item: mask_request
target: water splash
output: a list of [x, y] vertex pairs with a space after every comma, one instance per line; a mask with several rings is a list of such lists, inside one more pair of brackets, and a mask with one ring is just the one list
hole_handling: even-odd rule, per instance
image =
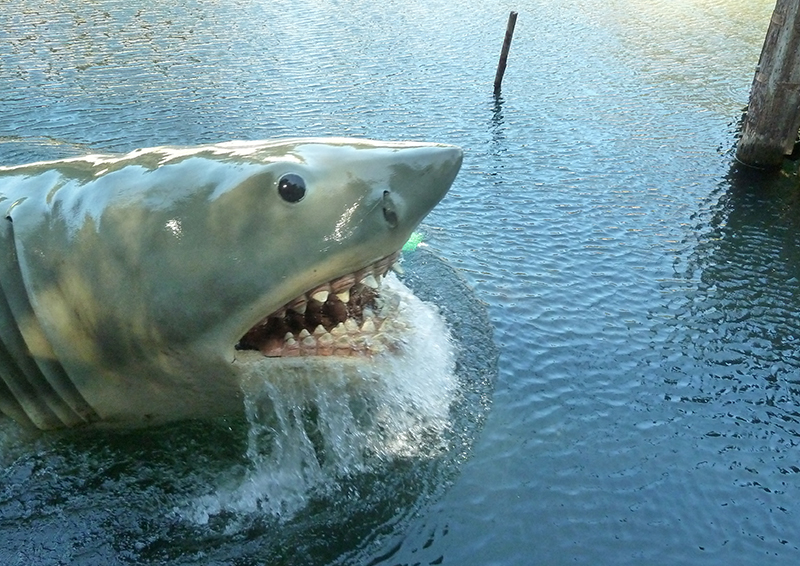
[[322, 359], [294, 359], [276, 360], [268, 374], [254, 372], [244, 381], [245, 406], [249, 427], [247, 455], [249, 468], [229, 485], [219, 487], [215, 493], [201, 497], [181, 516], [199, 524], [206, 524], [214, 515], [268, 514], [284, 519], [292, 518], [312, 497], [324, 495], [334, 489], [338, 480], [374, 469], [377, 465], [399, 458], [435, 457], [448, 449], [446, 435], [451, 425], [451, 406], [456, 398], [455, 347], [443, 320], [436, 308], [419, 300], [393, 275], [386, 279], [382, 293], [397, 304], [396, 318], [409, 326], [400, 354], [376, 356], [370, 360], [352, 359], [334, 365]]

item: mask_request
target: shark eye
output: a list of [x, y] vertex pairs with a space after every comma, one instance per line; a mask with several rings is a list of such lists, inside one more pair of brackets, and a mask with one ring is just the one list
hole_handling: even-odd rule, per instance
[[293, 174], [286, 174], [279, 179], [278, 186], [278, 191], [281, 197], [286, 201], [292, 203], [298, 202], [305, 196], [306, 190], [306, 183], [299, 175]]

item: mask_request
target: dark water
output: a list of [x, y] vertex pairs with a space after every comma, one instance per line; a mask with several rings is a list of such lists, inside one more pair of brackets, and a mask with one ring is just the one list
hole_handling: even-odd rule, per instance
[[[477, 392], [460, 406], [463, 436], [450, 456], [390, 461], [314, 500], [293, 522], [276, 524], [270, 516], [220, 516], [206, 529], [166, 516], [181, 494], [193, 494], [245, 462], [245, 431], [229, 423], [152, 439], [153, 451], [131, 451], [125, 439], [72, 438], [69, 450], [9, 451], [0, 502], [0, 537], [14, 564], [169, 562], [180, 564], [795, 564], [800, 558], [800, 359], [799, 355], [800, 195], [795, 167], [766, 176], [737, 168], [731, 150], [773, 3], [717, 0], [460, 2], [123, 2], [0, 2], [0, 159], [9, 164], [95, 151], [124, 151], [141, 146], [302, 135], [344, 135], [451, 142], [465, 147], [465, 165], [450, 194], [426, 221], [428, 248], [460, 271], [487, 305], [500, 358], [486, 425], [466, 418], [487, 408]], [[507, 14], [512, 8], [520, 13], [502, 96], [492, 97], [491, 83]], [[197, 448], [198, 465], [165, 481], [182, 434], [210, 440]], [[375, 498], [347, 499], [353, 481]], [[427, 278], [447, 286], [446, 269]], [[457, 305], [451, 294], [437, 301]]]

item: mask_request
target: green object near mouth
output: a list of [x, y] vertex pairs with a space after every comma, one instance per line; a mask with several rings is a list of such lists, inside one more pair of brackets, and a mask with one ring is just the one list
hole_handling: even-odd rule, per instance
[[402, 250], [404, 252], [410, 252], [415, 251], [420, 244], [422, 244], [424, 238], [424, 234], [417, 232], [413, 232], [409, 238], [409, 240], [403, 245]]

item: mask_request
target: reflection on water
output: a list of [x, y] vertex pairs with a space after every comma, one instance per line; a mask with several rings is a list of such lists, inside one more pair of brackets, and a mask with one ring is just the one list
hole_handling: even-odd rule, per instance
[[498, 94], [493, 96], [494, 102], [492, 108], [492, 112], [490, 125], [491, 141], [491, 146], [495, 152], [501, 151], [505, 146], [503, 110], [503, 105], [504, 101], [502, 95]]
[[[337, 510], [321, 499], [312, 507], [320, 522], [291, 521], [280, 527], [282, 542], [261, 555], [253, 548], [274, 523], [251, 523], [254, 538], [226, 539], [224, 512], [216, 530], [198, 533], [182, 522], [171, 526], [176, 538], [194, 543], [168, 548], [140, 516], [95, 515], [81, 541], [49, 538], [38, 542], [82, 556], [148, 556], [185, 564], [202, 562], [202, 552], [215, 552], [219, 564], [259, 556], [290, 564], [295, 554], [337, 563], [567, 564], [791, 564], [800, 559], [796, 446], [798, 435], [798, 252], [798, 177], [791, 167], [769, 179], [732, 168], [732, 147], [774, 1], [770, 0], [526, 0], [516, 5], [435, 0], [384, 3], [326, 0], [303, 3], [238, 1], [155, 3], [63, 0], [55, 4], [12, 0], [0, 5], [0, 161], [15, 163], [97, 150], [123, 151], [142, 146], [303, 135], [346, 135], [453, 142], [466, 148], [464, 166], [451, 191], [426, 221], [427, 245], [463, 273], [488, 308], [500, 357], [491, 413], [485, 427], [465, 426], [465, 445], [452, 484], [418, 462], [388, 470], [374, 481], [399, 494], [398, 514], [378, 503], [376, 518], [345, 495], [354, 485], [341, 483], [347, 525], [337, 529]], [[12, 548], [31, 537], [22, 501], [31, 502], [54, 526], [59, 512], [74, 526], [79, 520], [41, 485], [75, 484], [67, 466], [54, 468], [22, 458], [6, 474], [1, 535]], [[509, 8], [520, 12], [501, 97], [492, 97], [492, 84]], [[465, 332], [479, 328], [434, 286], [429, 294]], [[123, 542], [115, 546], [98, 534], [116, 520], [125, 523]], [[458, 391], [483, 415], [489, 406], [484, 389]], [[460, 360], [461, 370], [480, 366], [481, 352], [471, 351]], [[147, 488], [147, 473], [138, 463], [126, 478]], [[92, 485], [104, 485], [111, 468], [98, 471]], [[419, 487], [439, 503], [419, 503]]]
[[732, 425], [741, 433], [770, 440], [770, 445], [785, 443], [791, 446], [797, 433], [793, 424], [799, 414], [795, 385], [799, 376], [797, 356], [800, 327], [796, 316], [800, 283], [800, 205], [796, 164], [774, 174], [752, 171], [735, 164], [720, 186], [724, 191], [712, 208], [705, 239], [696, 247], [686, 266], [696, 284], [675, 322], [693, 358], [707, 366], [702, 375], [694, 371], [694, 379], [701, 379], [704, 393], [697, 400], [712, 400], [730, 408], [718, 426], [726, 428]]

